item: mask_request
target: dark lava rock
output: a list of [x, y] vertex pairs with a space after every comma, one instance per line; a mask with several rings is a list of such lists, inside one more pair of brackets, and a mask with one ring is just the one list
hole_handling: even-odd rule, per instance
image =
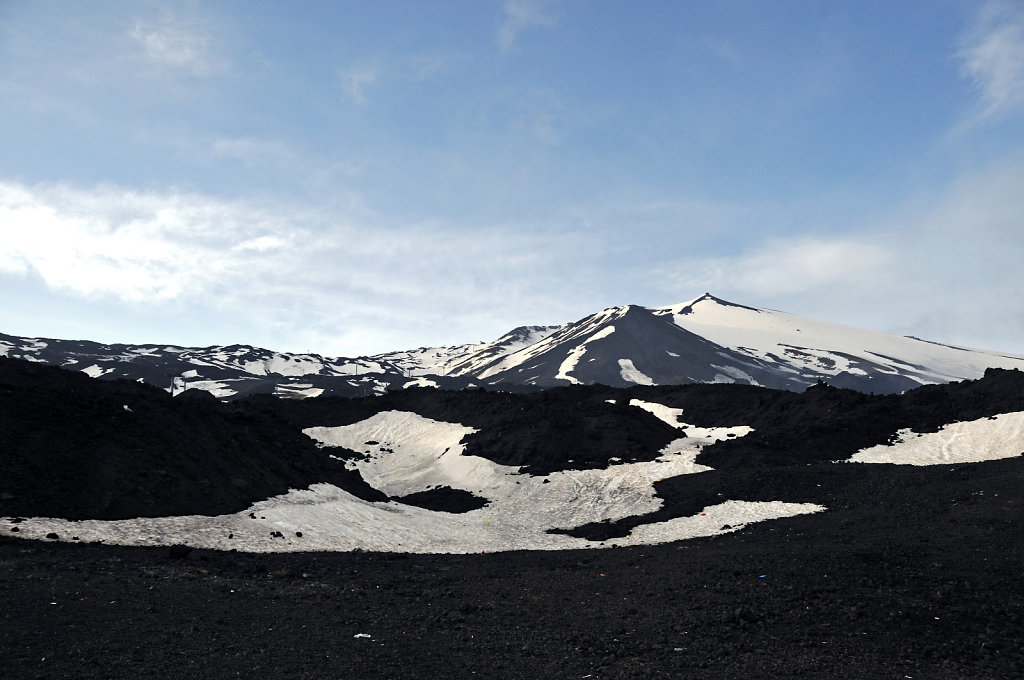
[[444, 486], [399, 497], [393, 497], [392, 500], [405, 504], [415, 506], [434, 511], [453, 513], [463, 513], [478, 509], [488, 505], [489, 501], [470, 492], [460, 489], [454, 489], [448, 486]]

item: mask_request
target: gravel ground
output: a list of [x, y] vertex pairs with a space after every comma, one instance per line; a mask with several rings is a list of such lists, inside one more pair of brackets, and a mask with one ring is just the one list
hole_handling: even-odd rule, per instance
[[[530, 464], [538, 474], [563, 469], [601, 469], [613, 456], [648, 461], [678, 433], [644, 410], [626, 405], [632, 397], [685, 410], [686, 421], [701, 427], [748, 425], [754, 432], [707, 448], [696, 460], [714, 470], [665, 479], [654, 487], [664, 506], [645, 518], [579, 527], [575, 534], [591, 541], [628, 534], [634, 524], [686, 516], [723, 499], [820, 503], [828, 511], [753, 524], [733, 533], [660, 545], [605, 549], [448, 555], [353, 552], [264, 554], [23, 539], [7, 521], [0, 537], [0, 675], [4, 678], [514, 678], [1024, 678], [1024, 458], [926, 466], [832, 463], [867, 447], [886, 443], [901, 429], [933, 433], [945, 424], [1024, 410], [1024, 375], [997, 370], [978, 382], [923, 388], [894, 398], [819, 387], [797, 394], [734, 386], [691, 386], [620, 391], [584, 387], [527, 395], [416, 390], [371, 400], [248, 401], [174, 400], [144, 385], [99, 382], [56, 369], [0, 360], [0, 516], [55, 516], [102, 519], [239, 512], [255, 501], [328, 477], [372, 502], [387, 498], [315, 448], [301, 427], [350, 425], [383, 410], [405, 410], [480, 430], [466, 439], [467, 452], [505, 464]], [[462, 511], [466, 498], [443, 492], [436, 510]]]
[[898, 520], [873, 527], [853, 526], [826, 514], [779, 520], [729, 535], [658, 546], [602, 550], [443, 556], [361, 553], [250, 554], [196, 550], [177, 557], [169, 548], [142, 548], [0, 539], [0, 675], [12, 678], [397, 678], [478, 677], [497, 678], [799, 678], [1018, 678], [1023, 676], [1020, 505], [1012, 508], [1013, 531], [994, 523], [1005, 510], [996, 498], [978, 499], [949, 533], [941, 531], [949, 516], [915, 528]]

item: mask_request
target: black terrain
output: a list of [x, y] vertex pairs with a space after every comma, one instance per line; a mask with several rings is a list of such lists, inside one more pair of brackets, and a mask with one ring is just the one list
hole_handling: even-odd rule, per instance
[[[570, 467], [604, 467], [613, 458], [647, 460], [679, 433], [628, 401], [633, 397], [686, 409], [682, 419], [696, 426], [751, 425], [754, 433], [707, 448], [698, 459], [714, 471], [664, 480], [656, 487], [664, 508], [653, 515], [573, 530], [591, 540], [627, 534], [634, 524], [687, 515], [725, 498], [821, 503], [826, 512], [751, 525], [731, 534], [663, 545], [601, 550], [454, 555], [363, 553], [255, 554], [22, 540], [15, 521], [0, 521], [0, 678], [438, 678], [1024, 678], [1024, 456], [980, 463], [923, 467], [835, 464], [862, 447], [888, 442], [900, 427], [932, 432], [946, 423], [1024, 410], [1024, 374], [991, 370], [983, 380], [920, 388], [899, 396], [876, 396], [820, 385], [798, 393], [725, 385], [635, 388], [573, 387], [530, 394], [412, 389], [372, 399], [281, 400], [260, 396], [226, 403], [203, 397], [174, 397], [135, 382], [99, 381], [54, 368], [0, 359], [0, 517], [55, 516], [83, 519], [235, 512], [264, 497], [325, 480], [375, 501], [385, 497], [300, 433], [305, 426], [350, 424], [382, 410], [406, 410], [479, 429], [466, 439], [467, 451], [539, 473]], [[483, 501], [449, 489], [406, 501], [450, 512], [466, 511]]]

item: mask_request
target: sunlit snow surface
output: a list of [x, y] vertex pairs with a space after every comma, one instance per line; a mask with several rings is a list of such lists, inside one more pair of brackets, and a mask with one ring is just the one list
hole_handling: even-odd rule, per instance
[[746, 426], [718, 427], [698, 427], [681, 421], [683, 409], [672, 408], [664, 405], [635, 399], [631, 399], [628, 405], [642, 408], [671, 426], [684, 430], [688, 438], [693, 442], [699, 442], [702, 446], [728, 438], [742, 437], [752, 432], [753, 428]]
[[738, 428], [713, 428], [670, 442], [655, 461], [617, 465], [601, 470], [569, 470], [535, 477], [479, 457], [463, 455], [462, 439], [473, 430], [457, 424], [434, 421], [411, 412], [384, 412], [350, 426], [309, 428], [304, 432], [325, 446], [342, 446], [367, 454], [365, 459], [352, 462], [368, 483], [394, 497], [442, 486], [466, 490], [490, 500], [486, 507], [460, 514], [431, 511], [395, 502], [366, 502], [326, 483], [259, 502], [243, 512], [215, 517], [196, 516], [72, 522], [60, 519], [34, 518], [19, 524], [21, 537], [40, 538], [53, 531], [65, 538], [134, 545], [185, 544], [198, 547], [259, 552], [360, 549], [386, 551], [442, 553], [492, 552], [523, 549], [551, 550], [659, 543], [734, 531], [749, 523], [824, 510], [817, 504], [728, 501], [711, 506], [694, 516], [641, 525], [630, 536], [597, 542], [546, 531], [648, 513], [661, 507], [652, 485], [660, 479], [710, 470], [694, 462], [701, 448], [721, 437], [739, 434]]
[[555, 377], [561, 379], [567, 380], [573, 384], [580, 384], [579, 380], [569, 374], [575, 367], [586, 352], [586, 345], [591, 342], [605, 338], [611, 335], [615, 330], [615, 326], [607, 326], [588, 337], [570, 351], [570, 353], [560, 366], [559, 370]]
[[619, 359], [618, 364], [620, 368], [620, 376], [625, 381], [643, 385], [653, 385], [654, 381], [648, 376], [638, 370], [630, 359]]
[[93, 378], [97, 378], [109, 373], [114, 369], [107, 368], [103, 368], [95, 364], [89, 366], [80, 370]]
[[949, 424], [934, 433], [915, 433], [907, 429], [900, 430], [896, 441], [890, 445], [880, 445], [861, 450], [850, 458], [848, 462], [873, 463], [884, 463], [919, 466], [978, 462], [1008, 458], [1024, 455], [1024, 412], [1014, 412], [976, 420]]
[[883, 372], [894, 374], [901, 373], [921, 384], [980, 378], [988, 367], [1012, 368], [1020, 366], [1022, 358], [966, 349], [821, 321], [773, 310], [752, 308], [719, 301], [706, 294], [689, 302], [651, 309], [658, 315], [670, 317], [675, 324], [714, 343], [758, 359], [772, 361], [784, 360], [789, 370], [835, 375], [845, 372], [855, 375], [867, 374], [859, 365], [883, 367]]

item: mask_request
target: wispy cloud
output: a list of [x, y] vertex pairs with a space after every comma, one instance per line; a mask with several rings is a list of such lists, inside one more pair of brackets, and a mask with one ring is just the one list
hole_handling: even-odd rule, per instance
[[885, 218], [835, 236], [805, 234], [786, 239], [756, 240], [728, 255], [665, 260], [648, 274], [671, 299], [707, 290], [724, 297], [842, 323], [954, 343], [1024, 353], [1024, 314], [1014, 302], [1024, 287], [1024, 270], [1018, 263], [1024, 252], [1024, 198], [1024, 158], [1012, 157], [950, 184], [943, 192], [907, 204]]
[[218, 157], [235, 159], [247, 164], [258, 164], [277, 163], [294, 160], [297, 155], [285, 144], [278, 141], [269, 141], [250, 138], [228, 138], [218, 137], [211, 145], [212, 152]]
[[504, 52], [512, 48], [519, 34], [528, 29], [536, 27], [551, 28], [557, 23], [557, 17], [553, 11], [553, 2], [549, 0], [506, 0], [503, 6], [504, 19], [498, 31], [497, 40], [499, 46]]
[[562, 139], [565, 116], [565, 108], [560, 99], [553, 92], [530, 92], [519, 94], [511, 105], [512, 120], [510, 124], [512, 132], [526, 136], [547, 146], [557, 146]]
[[658, 270], [664, 275], [672, 273], [680, 291], [719, 291], [726, 288], [747, 295], [775, 298], [831, 287], [848, 286], [878, 277], [893, 262], [894, 254], [878, 244], [850, 238], [833, 239], [806, 236], [791, 240], [774, 240], [735, 255], [686, 259], [663, 266]]
[[1003, 0], [990, 0], [982, 5], [972, 26], [964, 37], [958, 56], [962, 61], [962, 71], [977, 91], [981, 100], [980, 112], [977, 116], [978, 122], [1024, 111], [1024, 5], [1017, 2], [1007, 2]]
[[335, 211], [265, 206], [227, 201], [195, 193], [145, 193], [114, 186], [86, 189], [60, 184], [30, 185], [0, 181], [0, 224], [4, 225], [5, 243], [0, 252], [0, 274], [35, 278], [58, 295], [124, 305], [185, 307], [247, 330], [254, 343], [271, 328], [323, 352], [354, 353], [395, 349], [435, 342], [481, 340], [505, 331], [509, 317], [520, 323], [536, 322], [538, 308], [554, 315], [571, 307], [573, 295], [553, 305], [544, 303], [551, 290], [584, 289], [578, 284], [595, 276], [566, 261], [586, 257], [591, 247], [576, 233], [529, 234], [517, 225], [483, 226], [471, 231], [433, 222], [387, 226], [368, 215], [339, 215]]
[[341, 84], [342, 96], [344, 100], [363, 105], [367, 104], [367, 89], [378, 80], [378, 69], [374, 67], [363, 65], [342, 70], [338, 73]]
[[143, 56], [151, 63], [160, 67], [183, 71], [196, 76], [207, 76], [224, 68], [224, 62], [215, 52], [215, 39], [212, 25], [209, 19], [192, 15], [165, 10], [157, 20], [137, 20], [129, 31], [129, 36], [142, 51]]
[[409, 54], [398, 56], [380, 55], [365, 62], [341, 68], [337, 71], [343, 100], [362, 105], [369, 103], [372, 90], [397, 83], [414, 88], [446, 71], [453, 64], [466, 61], [465, 55], [436, 53], [438, 54]]

